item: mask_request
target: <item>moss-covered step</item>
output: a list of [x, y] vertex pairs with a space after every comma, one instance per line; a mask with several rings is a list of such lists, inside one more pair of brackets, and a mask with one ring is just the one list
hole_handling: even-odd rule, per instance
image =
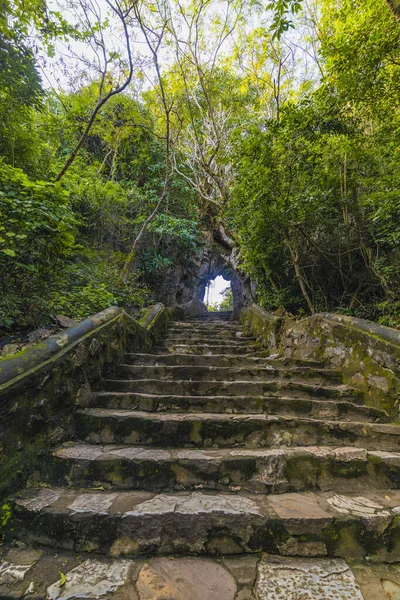
[[99, 552], [117, 557], [144, 554], [171, 554], [184, 553], [210, 555], [224, 555], [265, 551], [275, 554], [293, 554], [294, 548], [309, 548], [310, 555], [361, 558], [367, 556], [371, 560], [399, 561], [400, 557], [400, 491], [392, 490], [366, 491], [361, 494], [326, 492], [310, 492], [269, 495], [244, 493], [176, 492], [157, 495], [150, 492], [127, 492], [42, 488], [37, 491], [31, 489], [13, 501], [14, 517], [12, 524], [15, 536], [28, 543], [81, 552]]
[[250, 343], [239, 345], [241, 344], [222, 345], [217, 343], [213, 344], [209, 343], [210, 344], [190, 343], [190, 340], [187, 344], [179, 343], [172, 343], [156, 346], [155, 351], [159, 353], [164, 353], [168, 351], [173, 353], [206, 355], [221, 354], [228, 353], [226, 354], [255, 355], [260, 351], [260, 347], [256, 344]]
[[342, 384], [341, 373], [337, 369], [322, 368], [318, 369], [311, 367], [294, 367], [290, 368], [284, 367], [263, 366], [251, 367], [244, 366], [240, 367], [170, 365], [166, 366], [149, 365], [132, 365], [121, 363], [116, 370], [116, 377], [120, 379], [147, 379], [188, 380], [227, 381], [246, 381], [255, 379], [261, 381], [276, 379], [283, 379], [299, 381], [310, 381], [314, 383]]
[[147, 365], [157, 365], [164, 366], [173, 365], [229, 367], [246, 366], [251, 367], [264, 366], [268, 365], [276, 368], [287, 367], [309, 367], [322, 368], [321, 362], [313, 361], [309, 361], [269, 358], [266, 356], [255, 356], [249, 355], [245, 356], [231, 355], [227, 354], [215, 355], [175, 354], [168, 353], [164, 354], [151, 354], [129, 353], [124, 356], [124, 364]]
[[325, 490], [360, 492], [366, 489], [400, 488], [400, 453], [388, 453], [350, 447], [303, 447], [272, 449], [182, 449], [165, 449], [144, 447], [77, 444], [69, 444], [55, 450], [43, 474], [47, 482], [56, 486], [95, 487], [103, 486], [108, 489], [163, 491], [203, 489], [227, 491], [241, 489], [258, 493], [282, 493], [290, 491]]
[[245, 381], [206, 381], [188, 380], [140, 379], [135, 380], [123, 379], [107, 379], [105, 383], [105, 391], [129, 391], [154, 394], [205, 395], [221, 395], [234, 396], [238, 395], [259, 396], [265, 396], [284, 395], [292, 397], [309, 399], [314, 398], [344, 399], [349, 401], [363, 403], [363, 393], [345, 385], [329, 385], [315, 384], [298, 381], [288, 381], [277, 379], [270, 381], [259, 381], [255, 380]]
[[254, 447], [307, 446], [323, 445], [336, 446], [352, 446], [375, 450], [400, 451], [400, 426], [376, 423], [322, 420], [259, 414], [246, 415], [240, 414], [219, 414], [195, 413], [191, 414], [173, 413], [154, 413], [139, 411], [95, 409], [78, 410], [76, 418], [76, 429], [80, 439], [94, 443], [115, 443], [153, 445], [163, 447]]

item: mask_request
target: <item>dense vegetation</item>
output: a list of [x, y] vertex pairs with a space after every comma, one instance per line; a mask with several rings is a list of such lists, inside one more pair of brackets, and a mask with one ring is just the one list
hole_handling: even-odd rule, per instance
[[270, 311], [282, 305], [295, 314], [329, 310], [354, 314], [397, 327], [400, 322], [400, 26], [385, 0], [280, 0], [270, 5], [254, 0], [159, 0], [154, 3], [125, 0], [58, 0], [46, 6], [41, 0], [0, 0], [0, 280], [0, 334], [36, 327], [60, 312], [78, 319], [117, 302], [133, 312], [157, 297], [159, 287], [173, 268], [189, 268], [199, 252], [202, 236], [221, 225], [239, 247], [243, 269], [254, 278], [259, 303]]

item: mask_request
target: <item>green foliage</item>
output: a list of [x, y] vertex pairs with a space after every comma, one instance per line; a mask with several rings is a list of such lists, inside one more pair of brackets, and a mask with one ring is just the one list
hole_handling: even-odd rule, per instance
[[137, 277], [132, 274], [129, 279], [122, 282], [119, 275], [123, 263], [124, 257], [122, 253], [105, 250], [85, 249], [79, 253], [75, 254], [74, 259], [66, 265], [63, 273], [55, 283], [49, 297], [49, 309], [52, 314], [66, 314], [76, 319], [85, 318], [110, 306], [115, 305], [124, 307], [128, 312], [136, 314], [141, 308], [149, 303], [151, 298], [150, 290], [144, 285], [139, 283]]
[[[177, 42], [168, 30], [162, 48], [181, 59], [161, 66], [165, 90], [169, 101], [173, 173], [165, 200], [143, 236], [133, 264], [133, 273], [122, 282], [119, 275], [135, 238], [157, 203], [164, 185], [166, 122], [158, 88], [141, 83], [149, 65], [145, 56], [131, 87], [111, 100], [98, 115], [74, 163], [60, 185], [51, 183], [82, 135], [101, 90], [109, 89], [117, 67], [102, 81], [98, 67], [85, 63], [82, 71], [69, 73], [68, 90], [45, 91], [37, 68], [35, 51], [60, 59], [58, 41], [86, 45], [109, 24], [108, 17], [90, 27], [85, 22], [69, 25], [56, 4], [46, 8], [40, 0], [0, 0], [0, 271], [3, 293], [0, 298], [0, 333], [36, 327], [62, 312], [80, 320], [114, 303], [135, 312], [170, 289], [174, 299], [180, 283], [190, 278], [198, 263], [202, 231], [213, 236], [222, 223], [240, 246], [241, 267], [254, 279], [259, 303], [270, 311], [282, 305], [299, 316], [314, 310], [333, 310], [377, 320], [393, 327], [400, 323], [398, 292], [400, 285], [400, 110], [400, 28], [384, 0], [317, 0], [315, 9], [300, 0], [276, 0], [246, 21], [247, 9], [260, 8], [259, 3], [229, 3], [230, 15], [225, 26], [220, 19], [221, 3], [193, 4], [186, 6], [187, 16], [200, 10], [196, 24], [200, 55], [190, 54], [195, 46]], [[302, 56], [315, 57], [312, 69], [298, 67], [296, 51], [302, 43], [308, 47]], [[233, 304], [229, 287], [222, 302], [211, 309], [229, 310]], [[220, 36], [228, 35], [218, 54], [208, 50], [218, 47]], [[231, 35], [232, 13], [237, 15], [235, 39]], [[180, 9], [173, 0], [170, 17], [176, 19]], [[119, 61], [119, 51], [109, 59]], [[156, 20], [158, 8], [150, 8]], [[299, 28], [302, 10], [306, 17]]]
[[67, 193], [58, 185], [40, 181], [32, 181], [19, 169], [15, 169], [0, 162], [0, 274], [4, 291], [0, 303], [0, 317], [1, 329], [8, 328], [18, 322], [25, 326], [36, 324], [45, 304], [45, 294], [48, 287], [63, 267], [63, 262], [71, 255], [75, 242], [75, 232], [77, 220], [71, 210]]
[[7, 526], [9, 525], [12, 518], [12, 508], [10, 504], [8, 503], [4, 503], [0, 508], [0, 541], [2, 540], [4, 536], [4, 532]]
[[223, 299], [219, 304], [219, 310], [222, 311], [228, 311], [233, 310], [233, 295], [231, 286], [226, 287], [221, 293], [221, 295]]
[[293, 21], [291, 20], [290, 15], [294, 15], [300, 12], [302, 8], [302, 0], [275, 0], [268, 4], [265, 10], [269, 10], [273, 11], [273, 20], [270, 28], [273, 34], [273, 39], [277, 38], [279, 40], [285, 32], [294, 27]]

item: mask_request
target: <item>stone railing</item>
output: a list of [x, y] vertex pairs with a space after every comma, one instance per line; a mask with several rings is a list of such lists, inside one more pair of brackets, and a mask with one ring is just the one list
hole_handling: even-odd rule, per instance
[[241, 321], [250, 328], [261, 344], [272, 354], [290, 359], [316, 360], [328, 366], [342, 369], [343, 382], [363, 391], [366, 405], [382, 408], [395, 420], [399, 420], [400, 388], [400, 331], [389, 328], [361, 319], [335, 314], [321, 313], [298, 321], [266, 313], [259, 307], [255, 305], [241, 310]]
[[85, 407], [89, 404], [92, 393], [101, 388], [104, 378], [108, 376], [122, 359], [125, 351], [148, 352], [165, 331], [167, 323], [171, 318], [171, 312], [160, 303], [147, 310], [145, 314], [138, 322], [118, 307], [113, 307], [85, 320], [57, 335], [53, 336], [10, 357], [0, 360], [0, 499], [23, 485], [29, 477], [34, 476], [41, 455], [48, 452], [52, 445], [59, 443], [73, 434], [73, 414], [77, 406]]

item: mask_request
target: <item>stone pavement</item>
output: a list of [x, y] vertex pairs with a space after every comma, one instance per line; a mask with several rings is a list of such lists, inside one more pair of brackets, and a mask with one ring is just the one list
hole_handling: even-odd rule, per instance
[[90, 600], [330, 600], [400, 600], [400, 566], [362, 563], [348, 564], [342, 559], [321, 558], [317, 559], [296, 558], [254, 554], [222, 557], [217, 559], [193, 557], [147, 557], [113, 560], [92, 555], [83, 557], [68, 553], [53, 553], [43, 549], [32, 550], [15, 548], [3, 548], [0, 559], [0, 599], [55, 600], [71, 600], [79, 598]]

